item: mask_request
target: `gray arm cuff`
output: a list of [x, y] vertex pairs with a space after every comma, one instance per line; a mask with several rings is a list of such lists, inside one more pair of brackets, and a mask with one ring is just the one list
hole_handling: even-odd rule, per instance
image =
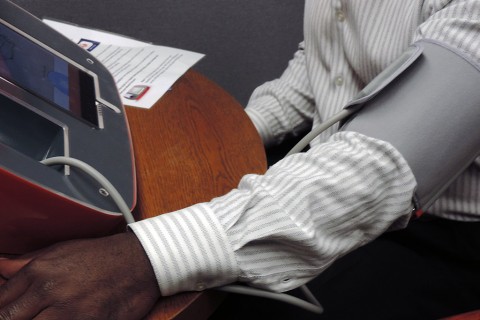
[[425, 210], [456, 177], [480, 154], [480, 71], [478, 66], [460, 53], [452, 49], [436, 43], [423, 40], [415, 44], [409, 51], [369, 84], [346, 108], [360, 109], [341, 127], [345, 131], [353, 131], [391, 143], [405, 158], [416, 178], [418, 186], [416, 192], [421, 209]]

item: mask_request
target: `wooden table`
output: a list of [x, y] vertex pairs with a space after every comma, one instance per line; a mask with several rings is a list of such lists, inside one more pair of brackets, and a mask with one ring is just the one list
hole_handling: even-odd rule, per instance
[[[183, 208], [196, 203], [208, 201], [217, 196], [223, 195], [236, 186], [242, 176], [248, 173], [263, 173], [266, 169], [266, 159], [262, 143], [254, 127], [240, 105], [221, 88], [197, 72], [188, 71], [152, 109], [126, 108], [131, 131], [135, 154], [138, 189], [138, 201], [134, 213], [137, 219], [143, 219]], [[200, 293], [185, 293], [161, 299], [147, 319], [199, 319], [206, 318], [220, 302], [221, 294], [210, 291]]]

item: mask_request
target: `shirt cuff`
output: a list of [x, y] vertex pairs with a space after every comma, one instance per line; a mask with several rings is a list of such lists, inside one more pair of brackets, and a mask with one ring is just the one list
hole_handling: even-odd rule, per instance
[[153, 267], [162, 295], [166, 296], [185, 291], [199, 291], [209, 288], [219, 286], [236, 281], [239, 273], [239, 269], [231, 246], [224, 230], [218, 219], [207, 204], [198, 204], [191, 207], [134, 223], [129, 225], [140, 241]]

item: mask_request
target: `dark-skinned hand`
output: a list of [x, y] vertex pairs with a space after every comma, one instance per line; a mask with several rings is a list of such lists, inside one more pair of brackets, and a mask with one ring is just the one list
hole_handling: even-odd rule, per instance
[[134, 320], [143, 318], [159, 298], [160, 294], [153, 270], [141, 245], [133, 233], [125, 233], [103, 238], [87, 240], [78, 240], [61, 243], [40, 251], [13, 259], [0, 259], [0, 276], [7, 280], [0, 288], [0, 320], [58, 320], [102, 319]]

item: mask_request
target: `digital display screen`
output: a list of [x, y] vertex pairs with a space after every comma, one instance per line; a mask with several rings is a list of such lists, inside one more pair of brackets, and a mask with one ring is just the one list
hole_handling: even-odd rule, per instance
[[0, 76], [35, 95], [66, 111], [76, 117], [84, 120], [98, 127], [98, 117], [95, 98], [95, 90], [93, 77], [65, 60], [20, 34], [0, 23]]

